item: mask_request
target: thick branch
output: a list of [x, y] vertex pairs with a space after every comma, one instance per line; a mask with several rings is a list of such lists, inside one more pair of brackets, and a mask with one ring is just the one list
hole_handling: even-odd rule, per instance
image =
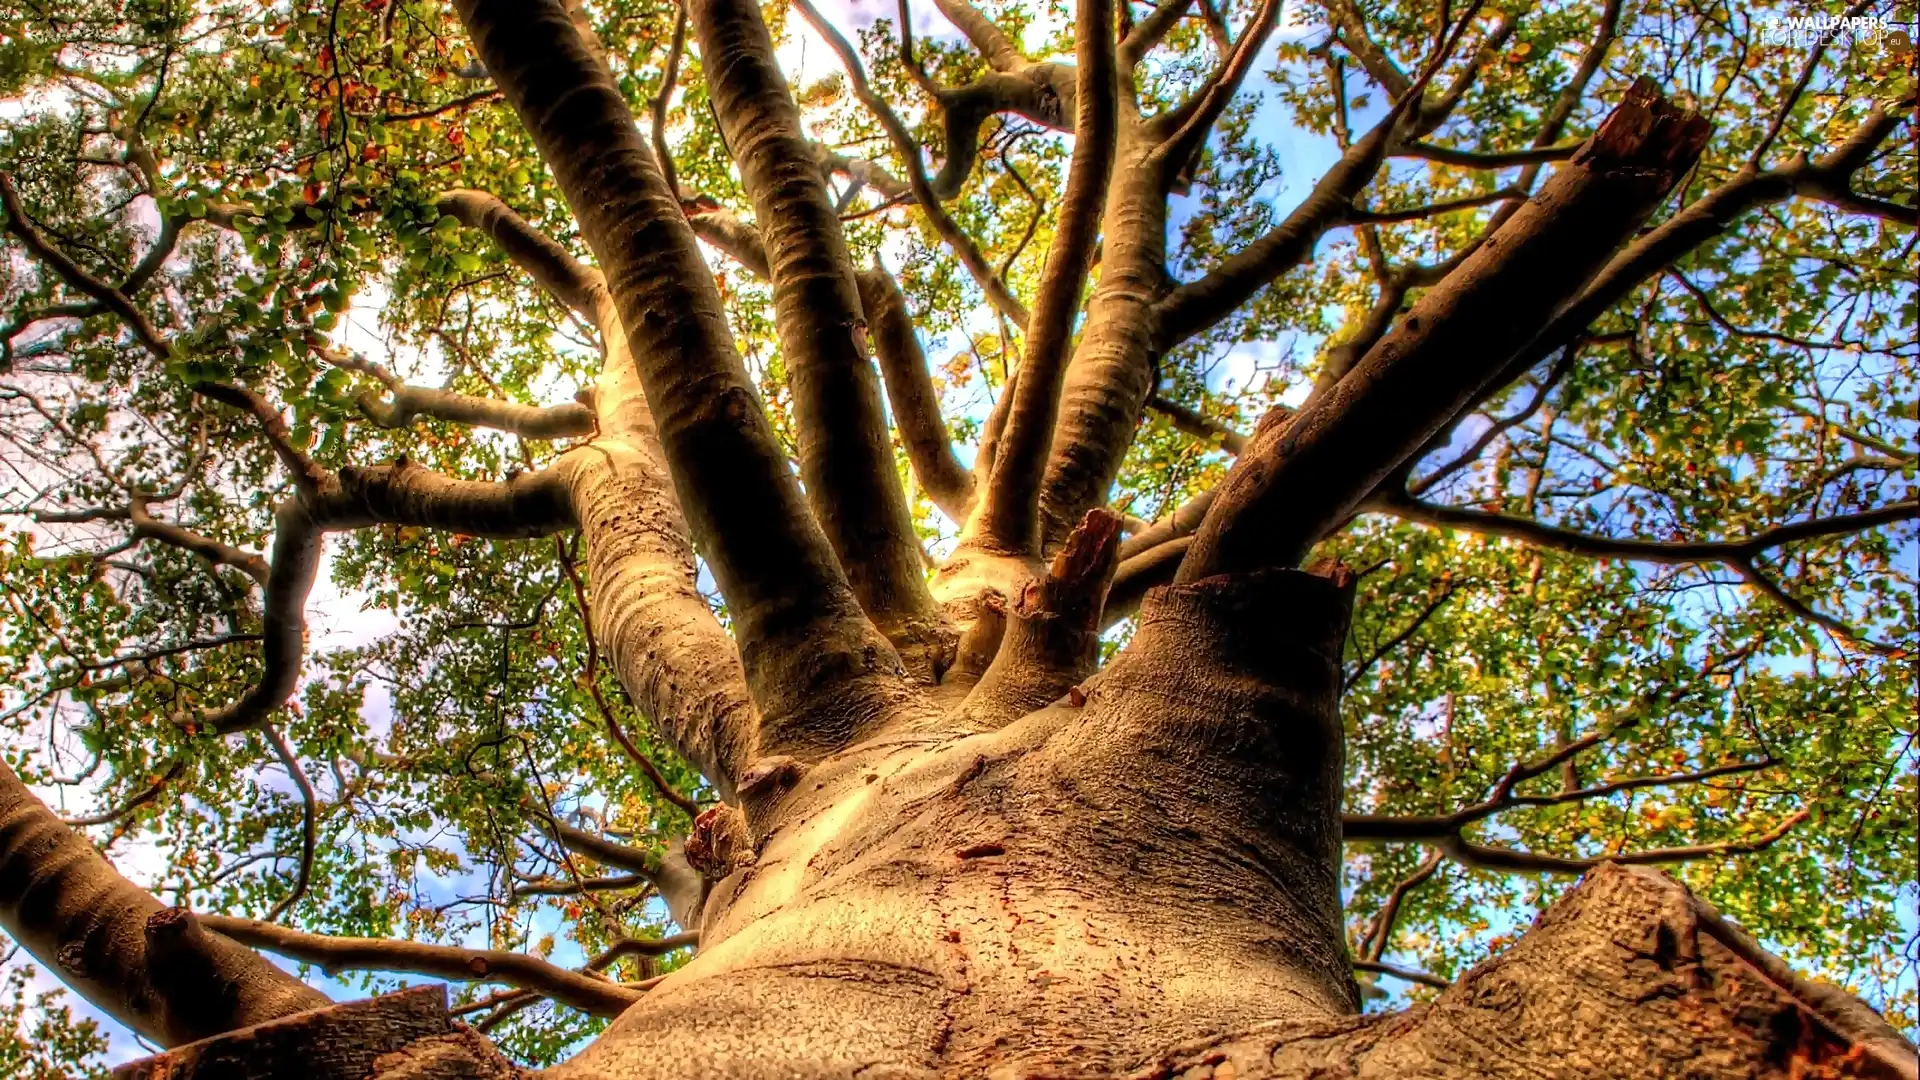
[[1612, 251], [1644, 221], [1678, 176], [1689, 169], [1707, 135], [1704, 122], [1667, 104], [1648, 81], [1641, 82], [1587, 145], [1541, 192], [1443, 282], [1425, 294], [1397, 328], [1370, 350], [1354, 371], [1284, 426], [1264, 424], [1238, 462], [1181, 568], [1181, 581], [1268, 565], [1292, 565], [1332, 526], [1352, 512], [1381, 481], [1472, 402], [1600, 269]]
[[0, 925], [49, 970], [59, 972], [78, 993], [128, 1027], [169, 1047], [327, 1004], [327, 998], [236, 943], [202, 929], [188, 912], [169, 908], [117, 873], [86, 839], [59, 822], [4, 762], [0, 762]]
[[770, 268], [777, 330], [787, 371], [803, 482], [810, 505], [861, 607], [919, 676], [932, 683], [950, 659], [937, 631], [941, 616], [928, 591], [913, 525], [894, 463], [878, 382], [867, 354], [866, 319], [845, 238], [757, 5], [748, 0], [688, 0], [692, 24], [703, 53], [714, 110], [753, 206]]
[[1137, 64], [1162, 41], [1192, 8], [1195, 0], [1162, 0], [1147, 16], [1127, 31], [1119, 46], [1116, 59], [1120, 70], [1129, 70]]
[[[766, 748], [822, 754], [899, 707], [901, 673], [891, 647], [869, 624], [804, 502], [729, 331], [720, 298], [674, 192], [670, 191], [613, 77], [594, 59], [562, 5], [554, 1], [462, 0], [458, 7], [486, 66], [508, 97], [549, 165], [597, 257], [625, 328], [645, 399], [603, 378], [596, 391], [632, 410], [635, 424], [647, 408], [696, 541], [727, 601], [749, 684], [762, 712]], [[601, 402], [602, 435], [627, 435], [619, 424], [609, 429], [610, 404]]]
[[295, 690], [303, 661], [305, 628], [304, 605], [316, 576], [326, 532], [390, 523], [444, 529], [465, 534], [507, 538], [540, 536], [573, 524], [561, 470], [536, 472], [503, 483], [457, 480], [404, 462], [367, 468], [346, 467], [337, 476], [325, 475], [314, 494], [286, 500], [277, 511], [272, 557], [264, 585], [263, 669], [259, 680], [235, 702], [196, 714], [177, 714], [176, 723], [225, 735], [250, 729], [267, 720]]
[[988, 117], [1001, 113], [1014, 113], [1049, 129], [1070, 132], [1077, 131], [1078, 72], [1075, 65], [1024, 62], [1016, 71], [990, 73], [964, 86], [938, 91], [947, 155], [939, 171], [929, 181], [931, 189], [939, 199], [950, 200], [959, 197], [976, 161], [981, 129]]
[[877, 267], [858, 275], [863, 304], [872, 332], [875, 357], [880, 368], [894, 421], [920, 489], [953, 521], [964, 522], [974, 491], [974, 475], [958, 460], [943, 417], [928, 363], [909, 316], [905, 297], [892, 275]]
[[1039, 492], [1045, 474], [1071, 346], [1073, 324], [1088, 275], [1115, 155], [1117, 114], [1112, 10], [1108, 0], [1080, 0], [1077, 6], [1078, 118], [1066, 193], [1029, 324], [1021, 375], [998, 445], [989, 482], [966, 529], [967, 538], [997, 552], [1040, 552]]
[[1120, 516], [1104, 509], [1091, 510], [1051, 561], [1046, 576], [1027, 583], [1007, 613], [1008, 620], [997, 654], [954, 715], [962, 728], [990, 730], [1048, 705], [1092, 674], [1099, 658], [1099, 621], [1114, 570], [1120, 530]]
[[[974, 493], [975, 473], [959, 463], [943, 418], [927, 360], [914, 329], [903, 294], [894, 276], [879, 266], [856, 274], [861, 302], [895, 426], [922, 491], [953, 521], [963, 522]], [[735, 259], [750, 273], [764, 281], [770, 274], [766, 249], [757, 229], [722, 210], [696, 212], [688, 218], [698, 236]]]
[[1800, 192], [1816, 198], [1838, 185], [1844, 186], [1904, 121], [1913, 104], [1912, 97], [1875, 106], [1840, 147], [1816, 161], [1800, 157], [1772, 171], [1744, 170], [1676, 213], [1617, 253], [1581, 292], [1489, 386], [1487, 394], [1513, 381], [1557, 350], [1580, 337], [1597, 318], [1685, 254], [1721, 236], [1752, 208], [1785, 200]]
[[1025, 58], [1007, 35], [983, 13], [966, 0], [935, 0], [937, 6], [945, 17], [966, 36], [996, 70], [1011, 71], [1025, 63]]
[[435, 201], [441, 214], [453, 216], [465, 226], [486, 233], [503, 252], [561, 302], [578, 311], [591, 312], [594, 290], [599, 284], [598, 274], [578, 261], [566, 249], [533, 226], [493, 194], [479, 190], [457, 189], [444, 192]]
[[616, 1017], [640, 999], [642, 993], [603, 979], [562, 968], [529, 955], [498, 950], [475, 950], [403, 940], [324, 936], [304, 933], [264, 921], [218, 916], [201, 916], [202, 922], [229, 938], [317, 966], [329, 974], [352, 970], [405, 972], [466, 981], [495, 981], [537, 992], [595, 1016]]

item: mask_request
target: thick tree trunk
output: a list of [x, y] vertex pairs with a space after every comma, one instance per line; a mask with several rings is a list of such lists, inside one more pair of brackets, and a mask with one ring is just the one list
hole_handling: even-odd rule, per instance
[[984, 1076], [1295, 1077], [1740, 1077], [1913, 1076], [1913, 1049], [1857, 999], [1801, 981], [1662, 873], [1605, 865], [1552, 909], [1518, 945], [1469, 973], [1432, 1005], [1390, 1015], [1359, 1016], [1339, 910], [1341, 775], [1336, 693], [1349, 594], [1339, 569], [1324, 577], [1290, 571], [1207, 579], [1150, 595], [1132, 648], [1078, 692], [993, 732], [878, 740], [785, 775], [748, 796], [754, 829], [708, 900], [702, 954], [651, 992], [580, 1056], [550, 1072], [555, 1078]]
[[[1349, 596], [1338, 584], [1301, 572], [1280, 572], [1163, 591], [1144, 608], [1136, 647], [1074, 695], [995, 731], [873, 740], [746, 795], [753, 848], [715, 888], [704, 915], [702, 952], [554, 1076], [830, 1076], [884, 1064], [895, 1075], [1126, 1071], [1183, 1042], [1280, 1018], [1301, 1023], [1352, 1011], [1357, 1001], [1342, 941], [1338, 889], [1340, 771], [1335, 698]], [[1294, 793], [1284, 804], [1264, 797], [1277, 789]]]
[[1475, 968], [1430, 1005], [1388, 1015], [1335, 1018], [1307, 1025], [1275, 1025], [1185, 1048], [1136, 1074], [1142, 1078], [1389, 1077], [1695, 1077], [1914, 1077], [1914, 1048], [1857, 999], [1799, 978], [1671, 879], [1652, 870], [1606, 864], [1546, 913], [1514, 947]]

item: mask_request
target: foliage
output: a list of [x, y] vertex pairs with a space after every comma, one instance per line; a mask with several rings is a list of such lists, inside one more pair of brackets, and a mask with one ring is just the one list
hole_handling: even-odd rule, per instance
[[95, 1060], [107, 1050], [107, 1041], [95, 1020], [74, 1016], [71, 1008], [62, 1002], [65, 990], [32, 992], [29, 985], [36, 971], [30, 964], [10, 964], [0, 986], [0, 1070], [19, 1080], [91, 1080], [106, 1076], [106, 1069]]

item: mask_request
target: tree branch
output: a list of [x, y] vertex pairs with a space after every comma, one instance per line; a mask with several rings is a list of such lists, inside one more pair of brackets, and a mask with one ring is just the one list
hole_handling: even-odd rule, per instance
[[1524, 197], [1524, 193], [1512, 188], [1504, 188], [1493, 192], [1467, 196], [1428, 205], [1392, 210], [1378, 211], [1355, 207], [1346, 214], [1346, 221], [1355, 224], [1390, 224], [1423, 219], [1461, 210], [1476, 208], [1511, 199]]
[[995, 657], [954, 714], [953, 721], [964, 730], [992, 730], [1051, 703], [1092, 674], [1099, 658], [1099, 621], [1116, 563], [1121, 518], [1110, 510], [1091, 509], [1051, 561], [1045, 577], [1028, 582], [1008, 610], [1005, 631]]
[[1349, 690], [1377, 663], [1407, 641], [1439, 611], [1459, 590], [1460, 586], [1450, 582], [1404, 629], [1380, 645], [1345, 677], [1342, 688], [1343, 692]]
[[1900, 126], [1913, 104], [1913, 97], [1875, 105], [1851, 135], [1834, 151], [1815, 161], [1801, 156], [1772, 171], [1744, 170], [1680, 210], [1618, 252], [1568, 306], [1489, 385], [1478, 400], [1517, 379], [1554, 352], [1586, 333], [1590, 324], [1640, 286], [1687, 253], [1723, 235], [1749, 210], [1803, 193], [1813, 198], [1847, 185], [1852, 174], [1868, 162], [1878, 147]]
[[622, 891], [654, 887], [650, 878], [640, 874], [621, 875], [570, 880], [551, 879], [529, 880], [512, 886], [509, 891], [510, 898], [516, 899], [522, 896], [568, 896], [601, 891]]
[[331, 365], [373, 377], [386, 388], [388, 400], [383, 402], [377, 392], [367, 391], [355, 397], [361, 412], [381, 427], [392, 429], [409, 427], [416, 418], [424, 416], [449, 422], [501, 430], [527, 438], [548, 440], [592, 435], [596, 429], [593, 409], [581, 402], [545, 407], [477, 397], [438, 389], [408, 385], [383, 366], [358, 355], [322, 347], [316, 352]]
[[1154, 304], [1159, 348], [1165, 352], [1226, 318], [1276, 278], [1305, 260], [1324, 233], [1344, 222], [1353, 200], [1371, 182], [1384, 160], [1398, 116], [1390, 115], [1347, 149], [1302, 202], [1282, 222], [1222, 262], [1199, 279], [1176, 287]]
[[920, 489], [954, 522], [964, 522], [974, 493], [974, 476], [956, 456], [932, 381], [930, 368], [907, 311], [905, 297], [892, 275], [877, 267], [858, 275], [863, 305], [873, 336], [874, 355], [881, 370], [894, 421]]
[[[457, 7], [487, 68], [506, 94], [552, 171], [595, 254], [625, 328], [637, 379], [609, 367], [596, 387], [602, 437], [633, 438], [643, 422], [656, 431], [692, 532], [725, 597], [749, 685], [762, 717], [762, 747], [771, 753], [822, 754], [921, 701], [892, 657], [892, 647], [868, 622], [805, 503], [732, 339], [722, 304], [692, 231], [613, 77], [595, 60], [562, 5], [555, 1], [460, 0]], [[631, 508], [605, 504], [579, 507], [581, 520], [608, 539]], [[632, 618], [633, 608], [597, 600], [602, 617]], [[618, 655], [637, 640], [608, 645], [626, 680], [633, 672]], [[709, 766], [716, 746], [682, 747]], [[724, 747], [746, 746], [746, 734], [719, 733]], [[595, 587], [608, 579], [592, 551]]]
[[965, 0], [935, 0], [937, 6], [945, 17], [968, 38], [995, 70], [1012, 71], [1026, 62], [1024, 57], [1004, 32], [978, 9]]
[[[1345, 836], [1350, 840], [1376, 840], [1438, 842], [1458, 834], [1467, 826], [1508, 809], [1563, 805], [1650, 787], [1685, 785], [1725, 776], [1754, 772], [1777, 764], [1772, 758], [1754, 762], [1735, 762], [1684, 773], [1633, 777], [1584, 788], [1543, 795], [1515, 795], [1509, 786], [1499, 789], [1482, 802], [1447, 815], [1407, 816], [1350, 815], [1345, 818]], [[1594, 744], [1592, 736], [1558, 751], [1536, 770], [1529, 771], [1522, 779], [1528, 779], [1554, 767]]]
[[1389, 945], [1405, 898], [1414, 889], [1431, 879], [1438, 872], [1443, 856], [1436, 850], [1414, 871], [1396, 883], [1382, 907], [1372, 922], [1362, 946], [1361, 957], [1355, 960], [1356, 967], [1363, 962], [1378, 963]]
[[1165, 38], [1193, 6], [1195, 0], [1161, 0], [1147, 16], [1127, 31], [1119, 46], [1116, 58], [1118, 69], [1128, 72], [1135, 66]]
[[1802, 810], [1782, 820], [1774, 829], [1748, 839], [1689, 846], [1619, 853], [1589, 858], [1569, 858], [1474, 843], [1456, 835], [1434, 841], [1439, 849], [1455, 862], [1478, 869], [1570, 875], [1583, 874], [1606, 862], [1627, 865], [1659, 865], [1758, 852], [1770, 847], [1811, 815], [1810, 811]]
[[1403, 980], [1444, 990], [1453, 985], [1449, 980], [1426, 972], [1405, 968], [1375, 960], [1354, 959], [1351, 964], [1355, 969], [1385, 975]]
[[[856, 275], [862, 306], [894, 422], [921, 490], [952, 520], [964, 523], [975, 488], [975, 473], [959, 463], [941, 413], [928, 362], [917, 337], [902, 294], [894, 276], [877, 265]], [[753, 275], [764, 280], [770, 275], [766, 250], [757, 230], [723, 210], [694, 213], [688, 218], [698, 236], [735, 259]]]
[[69, 286], [90, 296], [124, 323], [143, 347], [163, 358], [169, 354], [168, 342], [124, 292], [89, 273], [51, 243], [35, 228], [22, 207], [10, 176], [0, 172], [0, 206], [6, 213], [6, 230], [20, 239], [31, 255], [46, 265]]
[[1397, 146], [1393, 156], [1418, 158], [1458, 168], [1475, 169], [1500, 169], [1512, 167], [1537, 165], [1567, 160], [1579, 149], [1579, 143], [1540, 147], [1504, 152], [1483, 152], [1462, 150], [1415, 141], [1409, 141]]
[[176, 524], [155, 518], [148, 512], [145, 499], [136, 497], [130, 500], [128, 511], [135, 538], [155, 540], [196, 555], [215, 566], [226, 566], [241, 571], [263, 588], [267, 588], [270, 571], [266, 560], [259, 554], [217, 541]]
[[304, 897], [309, 886], [317, 841], [317, 797], [311, 781], [299, 763], [297, 755], [280, 731], [271, 724], [262, 724], [261, 729], [299, 791], [303, 808], [302, 846], [295, 881], [288, 894], [272, 907], [267, 916], [269, 922], [277, 921]]
[[964, 532], [964, 539], [1000, 552], [1038, 554], [1041, 547], [1039, 493], [1045, 475], [1072, 339], [1072, 328], [1090, 267], [1117, 145], [1117, 114], [1112, 10], [1109, 0], [1078, 0], [1076, 17], [1078, 118], [1066, 192], [1026, 337], [1022, 373], [999, 441], [990, 477]]
[[787, 371], [803, 483], [809, 504], [863, 610], [919, 677], [931, 684], [950, 661], [951, 631], [941, 633], [942, 617], [927, 588], [918, 542], [895, 465], [877, 378], [867, 354], [866, 319], [842, 229], [756, 4], [748, 0], [687, 0], [693, 28], [701, 46], [712, 104], [751, 201], [771, 272], [775, 322]]
[[1215, 445], [1228, 454], [1237, 455], [1245, 448], [1246, 437], [1224, 424], [1205, 416], [1197, 411], [1164, 398], [1156, 391], [1147, 399], [1147, 408], [1165, 415], [1176, 430]]
[[[792, 0], [795, 7], [839, 56], [857, 98], [875, 114], [907, 168], [909, 184], [915, 199], [935, 230], [954, 252], [995, 307], [1016, 325], [1025, 328], [1029, 313], [1007, 287], [970, 236], [965, 233], [946, 210], [927, 177], [918, 145], [890, 105], [873, 89], [858, 54], [849, 42], [808, 0]], [[972, 11], [962, 0], [942, 0], [942, 10], [955, 17], [950, 7]]]
[[1850, 534], [1920, 516], [1920, 503], [1911, 500], [1892, 503], [1866, 511], [1800, 521], [1771, 528], [1742, 540], [1700, 541], [1652, 541], [1602, 536], [1544, 524], [1533, 519], [1459, 507], [1445, 507], [1408, 497], [1386, 497], [1378, 503], [1380, 510], [1411, 520], [1442, 527], [1516, 539], [1536, 546], [1597, 558], [1616, 558], [1660, 564], [1734, 563], [1795, 541]]
[[1264, 423], [1226, 481], [1179, 573], [1180, 581], [1274, 565], [1292, 565], [1332, 526], [1350, 514], [1384, 478], [1466, 408], [1549, 323], [1554, 313], [1594, 277], [1614, 249], [1634, 232], [1696, 158], [1707, 132], [1705, 122], [1668, 104], [1648, 80], [1640, 82], [1583, 149], [1542, 191], [1444, 281], [1426, 293], [1398, 327], [1372, 348], [1350, 374], [1284, 426]]
[[126, 1026], [169, 1047], [327, 1004], [327, 998], [233, 941], [205, 932], [185, 910], [168, 908], [118, 873], [84, 836], [65, 827], [5, 763], [0, 761], [0, 926], [50, 971], [57, 971], [82, 996]]
[[400, 940], [326, 936], [305, 933], [264, 921], [218, 916], [201, 916], [201, 921], [218, 932], [241, 943], [316, 965], [329, 974], [352, 970], [398, 971], [464, 981], [495, 981], [532, 990], [594, 1016], [615, 1017], [642, 998], [642, 993], [608, 980], [565, 969], [529, 955], [498, 950], [477, 950]]
[[651, 115], [650, 134], [655, 155], [668, 189], [677, 194], [681, 191], [671, 151], [666, 142], [666, 130], [670, 100], [678, 80], [680, 65], [684, 53], [689, 20], [687, 3], [678, 3], [674, 27], [660, 88], [651, 101], [650, 110]]
[[497, 197], [488, 192], [455, 188], [439, 195], [435, 204], [442, 214], [454, 217], [467, 227], [485, 233], [510, 258], [556, 299], [579, 312], [591, 312], [594, 293], [599, 284], [598, 274], [574, 258], [566, 249], [537, 229]]
[[1364, 18], [1352, 0], [1335, 0], [1328, 5], [1328, 15], [1337, 39], [1359, 62], [1370, 78], [1384, 89], [1391, 100], [1398, 102], [1409, 93], [1414, 82], [1367, 32]]
[[1277, 27], [1282, 3], [1278, 0], [1262, 0], [1231, 52], [1193, 95], [1154, 126], [1165, 134], [1147, 159], [1148, 167], [1157, 170], [1162, 191], [1171, 186], [1175, 178], [1199, 152], [1214, 124], [1238, 91], [1266, 42]]
[[63, 818], [61, 823], [71, 828], [83, 828], [107, 824], [117, 821], [143, 806], [150, 804], [174, 781], [184, 772], [188, 762], [183, 754], [174, 758], [169, 767], [148, 785], [113, 807], [99, 813], [76, 818]]

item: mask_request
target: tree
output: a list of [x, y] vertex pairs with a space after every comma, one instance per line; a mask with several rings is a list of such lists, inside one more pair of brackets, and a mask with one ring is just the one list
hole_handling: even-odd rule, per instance
[[[255, 948], [391, 989], [393, 971], [473, 982], [458, 1007], [513, 1056], [575, 1076], [810, 1075], [1913, 1075], [1913, 1047], [1857, 998], [1793, 974], [1758, 939], [1911, 1020], [1914, 787], [1915, 233], [1912, 44], [1868, 9], [1809, 27], [1711, 3], [1318, 5], [1173, 0], [1032, 10], [945, 0], [845, 36], [850, 16], [736, 0], [278, 4], [78, 1], [11, 12], [0, 46], [10, 120], [0, 164], [8, 247], [0, 426], [8, 466], [4, 664], [10, 769], [0, 764], [0, 925], [88, 1000], [166, 1046], [324, 1004]], [[81, 829], [114, 853], [160, 850], [159, 898], [115, 872]], [[312, 643], [308, 615], [360, 603], [362, 634], [347, 645]], [[40, 1039], [77, 1064], [98, 1036], [49, 1010]], [[78, 784], [101, 804], [63, 819], [45, 803]], [[1386, 986], [1419, 1005], [1356, 1016]]]

